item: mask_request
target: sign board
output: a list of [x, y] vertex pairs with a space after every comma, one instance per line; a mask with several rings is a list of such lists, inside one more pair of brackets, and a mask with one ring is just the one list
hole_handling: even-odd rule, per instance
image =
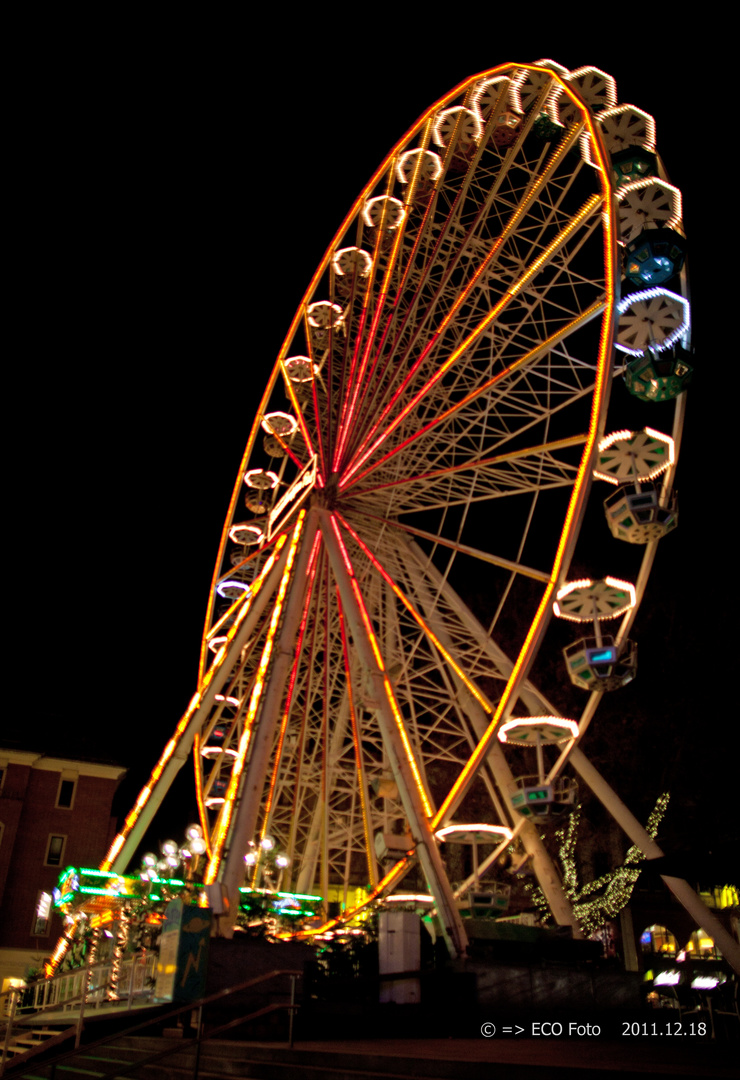
[[176, 1002], [183, 1003], [196, 1000], [204, 995], [211, 926], [211, 910], [184, 904], [182, 900], [176, 898], [167, 905], [160, 941], [155, 984], [154, 1000], [158, 1002]]

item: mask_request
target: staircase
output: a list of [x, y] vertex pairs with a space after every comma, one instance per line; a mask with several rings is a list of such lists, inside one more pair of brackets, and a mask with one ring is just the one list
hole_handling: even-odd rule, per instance
[[49, 1024], [42, 1027], [15, 1024], [11, 1031], [5, 1053], [4, 1072], [12, 1067], [21, 1065], [40, 1053], [59, 1046], [76, 1034], [76, 1025], [58, 1024]]

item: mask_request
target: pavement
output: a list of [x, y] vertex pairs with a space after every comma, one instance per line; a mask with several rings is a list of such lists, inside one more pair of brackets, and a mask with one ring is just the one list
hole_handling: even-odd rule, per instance
[[[577, 1040], [542, 1038], [515, 1040], [482, 1037], [478, 1039], [403, 1039], [351, 1040], [331, 1042], [295, 1042], [294, 1049], [299, 1059], [321, 1061], [330, 1069], [332, 1057], [338, 1066], [349, 1057], [364, 1059], [370, 1071], [376, 1064], [385, 1070], [391, 1065], [389, 1058], [396, 1059], [399, 1073], [408, 1077], [455, 1077], [491, 1080], [497, 1076], [520, 1080], [530, 1076], [542, 1080], [569, 1075], [623, 1074], [633, 1079], [659, 1076], [738, 1079], [738, 1049], [740, 1042], [655, 1038], [627, 1038], [621, 1041]], [[286, 1049], [283, 1044], [269, 1044], [275, 1048]]]

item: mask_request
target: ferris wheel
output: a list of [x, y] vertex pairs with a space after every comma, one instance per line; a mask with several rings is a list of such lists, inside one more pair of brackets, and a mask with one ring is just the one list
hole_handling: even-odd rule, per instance
[[[350, 210], [308, 286], [258, 406], [221, 537], [203, 641], [198, 689], [103, 866], [124, 869], [178, 768], [192, 751], [201, 821], [209, 849], [205, 884], [221, 882], [233, 898], [244, 881], [246, 848], [269, 836], [285, 855], [284, 886], [299, 892], [340, 890], [346, 918], [369, 898], [389, 893], [415, 865], [420, 866], [452, 951], [465, 949], [465, 931], [443, 857], [444, 830], [497, 837], [488, 864], [517, 834], [558, 922], [575, 922], [526, 799], [537, 790], [541, 808], [566, 809], [572, 789], [562, 773], [602, 696], [635, 676], [636, 651], [628, 636], [658, 542], [676, 524], [673, 478], [691, 369], [680, 194], [668, 181], [655, 148], [654, 119], [632, 105], [620, 105], [612, 76], [590, 66], [571, 71], [545, 60], [531, 65], [506, 64], [468, 79], [430, 107], [386, 156]], [[645, 546], [636, 580], [567, 578], [595, 476], [617, 487], [605, 510], [613, 537]], [[572, 685], [573, 718], [560, 719], [536, 666], [554, 616], [588, 625], [565, 654], [561, 677]], [[662, 429], [625, 430], [606, 423], [612, 379], [623, 374], [632, 399], [658, 405]], [[527, 717], [537, 719], [538, 776], [526, 777], [516, 755], [533, 729]]]

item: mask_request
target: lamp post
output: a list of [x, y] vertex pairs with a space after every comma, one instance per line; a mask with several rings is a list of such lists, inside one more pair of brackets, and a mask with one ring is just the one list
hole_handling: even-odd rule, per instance
[[289, 858], [277, 850], [273, 839], [266, 834], [259, 842], [250, 841], [244, 859], [247, 873], [251, 875], [251, 888], [258, 888], [262, 878], [267, 891], [279, 891], [282, 880], [283, 872], [290, 862]]

